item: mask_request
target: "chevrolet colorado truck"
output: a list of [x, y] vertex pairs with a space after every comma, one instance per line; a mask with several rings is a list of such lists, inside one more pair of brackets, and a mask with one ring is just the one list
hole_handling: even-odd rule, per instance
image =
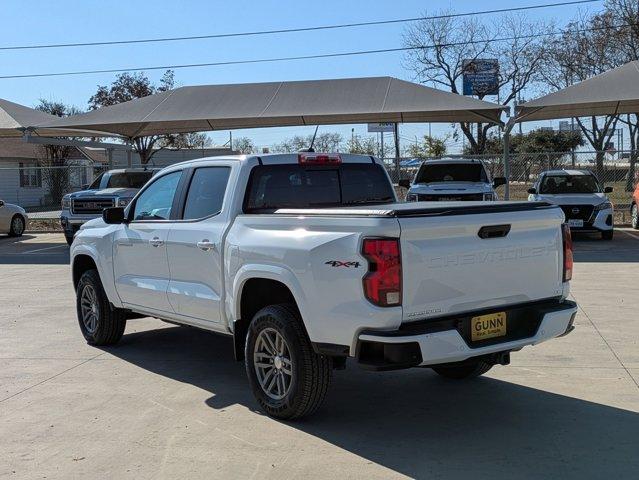
[[130, 169], [116, 169], [107, 171], [98, 176], [86, 189], [65, 195], [62, 200], [60, 219], [67, 243], [71, 245], [75, 234], [82, 224], [92, 219], [100, 217], [104, 208], [115, 206], [125, 207], [138, 191], [159, 169], [128, 168]]
[[400, 186], [407, 188], [406, 200], [410, 202], [425, 201], [490, 201], [499, 200], [495, 189], [506, 183], [506, 179], [502, 177], [497, 177], [492, 180], [482, 160], [445, 158], [434, 160], [427, 160], [422, 163], [411, 186], [409, 180], [400, 180]]
[[84, 223], [71, 248], [72, 278], [76, 293], [79, 328], [90, 345], [112, 345], [122, 338], [127, 319], [146, 316], [221, 333], [233, 338], [236, 358], [244, 362], [251, 389], [261, 407], [271, 416], [292, 419], [314, 413], [327, 393], [333, 370], [343, 368], [348, 357], [365, 368], [380, 370], [428, 367], [444, 377], [459, 379], [481, 375], [497, 364], [508, 364], [509, 353], [571, 332], [577, 304], [567, 299], [572, 271], [572, 243], [561, 208], [542, 202], [433, 202], [397, 203], [394, 190], [383, 164], [372, 156], [307, 153], [298, 154], [234, 156], [195, 160], [167, 167], [153, 177], [127, 206], [104, 209], [103, 218]]

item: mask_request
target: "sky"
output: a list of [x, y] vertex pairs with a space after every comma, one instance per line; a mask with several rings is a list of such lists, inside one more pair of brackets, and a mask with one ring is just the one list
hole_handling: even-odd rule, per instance
[[[6, 46], [201, 35], [405, 18], [431, 14], [443, 9], [464, 12], [548, 3], [554, 0], [490, 0], [482, 2], [465, 0], [346, 1], [326, 0], [309, 2], [284, 0], [240, 1], [226, 2], [198, 0], [109, 1], [81, 0], [32, 1], [2, 0], [3, 27], [0, 31], [0, 47]], [[101, 46], [31, 50], [0, 50], [0, 75], [40, 73], [81, 70], [127, 68], [223, 61], [401, 47], [406, 23], [335, 30], [148, 44]], [[179, 69], [174, 72], [179, 86], [186, 85], [379, 76], [391, 76], [410, 81], [415, 80], [414, 74], [405, 67], [403, 52], [361, 56], [261, 64]], [[75, 76], [21, 79], [0, 79], [0, 98], [34, 107], [40, 98], [59, 101], [86, 109], [88, 100], [98, 86], [110, 84], [116, 73]], [[315, 127], [285, 127], [233, 131], [233, 137], [248, 136], [259, 146], [270, 146], [294, 135], [310, 135]], [[528, 18], [553, 18], [561, 25], [575, 16], [578, 7], [564, 6], [525, 12]], [[412, 141], [428, 132], [428, 124], [404, 124], [399, 127], [402, 142]], [[321, 126], [319, 132], [337, 131], [348, 137], [353, 127], [356, 134], [366, 134], [366, 125]], [[210, 133], [215, 144], [222, 144], [228, 140], [228, 131]], [[432, 125], [432, 134], [442, 136], [451, 131], [450, 125]], [[158, 80], [164, 71], [147, 71], [151, 79]], [[601, 9], [601, 2], [579, 8], [593, 10]], [[484, 15], [486, 21], [497, 21], [497, 15]], [[450, 140], [450, 150], [460, 149], [460, 145]]]

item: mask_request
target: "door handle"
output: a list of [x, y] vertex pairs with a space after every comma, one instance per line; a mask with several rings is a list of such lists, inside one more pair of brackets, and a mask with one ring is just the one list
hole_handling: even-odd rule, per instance
[[204, 251], [207, 251], [216, 250], [216, 246], [214, 242], [211, 242], [207, 239], [205, 239], [196, 243], [197, 247]]
[[164, 241], [157, 237], [152, 238], [154, 239], [149, 240], [150, 245], [151, 245], [154, 247], [158, 247], [163, 245], [164, 243]]

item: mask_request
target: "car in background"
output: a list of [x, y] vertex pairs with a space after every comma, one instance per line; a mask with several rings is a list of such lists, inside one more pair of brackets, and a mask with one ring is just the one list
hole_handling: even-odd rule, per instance
[[79, 230], [80, 226], [88, 221], [101, 216], [103, 209], [116, 206], [125, 207], [140, 189], [160, 169], [129, 168], [131, 169], [116, 169], [107, 171], [98, 176], [86, 189], [65, 195], [62, 200], [62, 209], [60, 217], [66, 240], [69, 245], [73, 242], [74, 234]]
[[424, 161], [421, 165], [412, 184], [407, 180], [400, 180], [399, 185], [408, 189], [406, 200], [410, 202], [423, 201], [488, 201], [499, 200], [495, 188], [506, 183], [505, 177], [497, 177], [492, 181], [483, 161], [474, 159], [457, 159], [447, 158], [441, 159]]
[[599, 232], [604, 240], [612, 240], [614, 233], [613, 205], [606, 194], [612, 192], [612, 187], [602, 187], [594, 174], [587, 170], [551, 170], [541, 173], [533, 188], [528, 189], [528, 201], [543, 201], [560, 206], [565, 214], [566, 222], [572, 231], [583, 232]]
[[639, 229], [639, 182], [634, 191], [631, 204], [631, 224], [633, 229]]
[[2, 200], [0, 200], [0, 233], [7, 234], [14, 237], [18, 237], [22, 235], [26, 228], [28, 220], [28, 217], [24, 209], [16, 205], [6, 203]]

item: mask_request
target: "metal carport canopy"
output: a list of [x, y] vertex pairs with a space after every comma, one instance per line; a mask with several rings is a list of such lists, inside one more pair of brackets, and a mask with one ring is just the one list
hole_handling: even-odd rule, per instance
[[435, 89], [390, 77], [370, 77], [363, 78], [215, 85], [184, 87], [88, 112], [34, 125], [36, 130], [52, 128], [73, 128], [110, 132], [126, 137], [213, 130], [285, 126], [344, 124], [376, 122], [402, 123], [415, 122], [481, 122], [499, 123], [503, 106]]
[[561, 90], [517, 106], [515, 122], [531, 121], [564, 118], [635, 113], [639, 113], [639, 61], [634, 61]]
[[[5, 137], [22, 137], [25, 133], [29, 133], [34, 125], [54, 122], [60, 118], [35, 109], [2, 99], [0, 99], [0, 138]], [[32, 134], [42, 136], [67, 136], [71, 137], [94, 136], [99, 136], [98, 132], [85, 132], [73, 130], [40, 128]]]

